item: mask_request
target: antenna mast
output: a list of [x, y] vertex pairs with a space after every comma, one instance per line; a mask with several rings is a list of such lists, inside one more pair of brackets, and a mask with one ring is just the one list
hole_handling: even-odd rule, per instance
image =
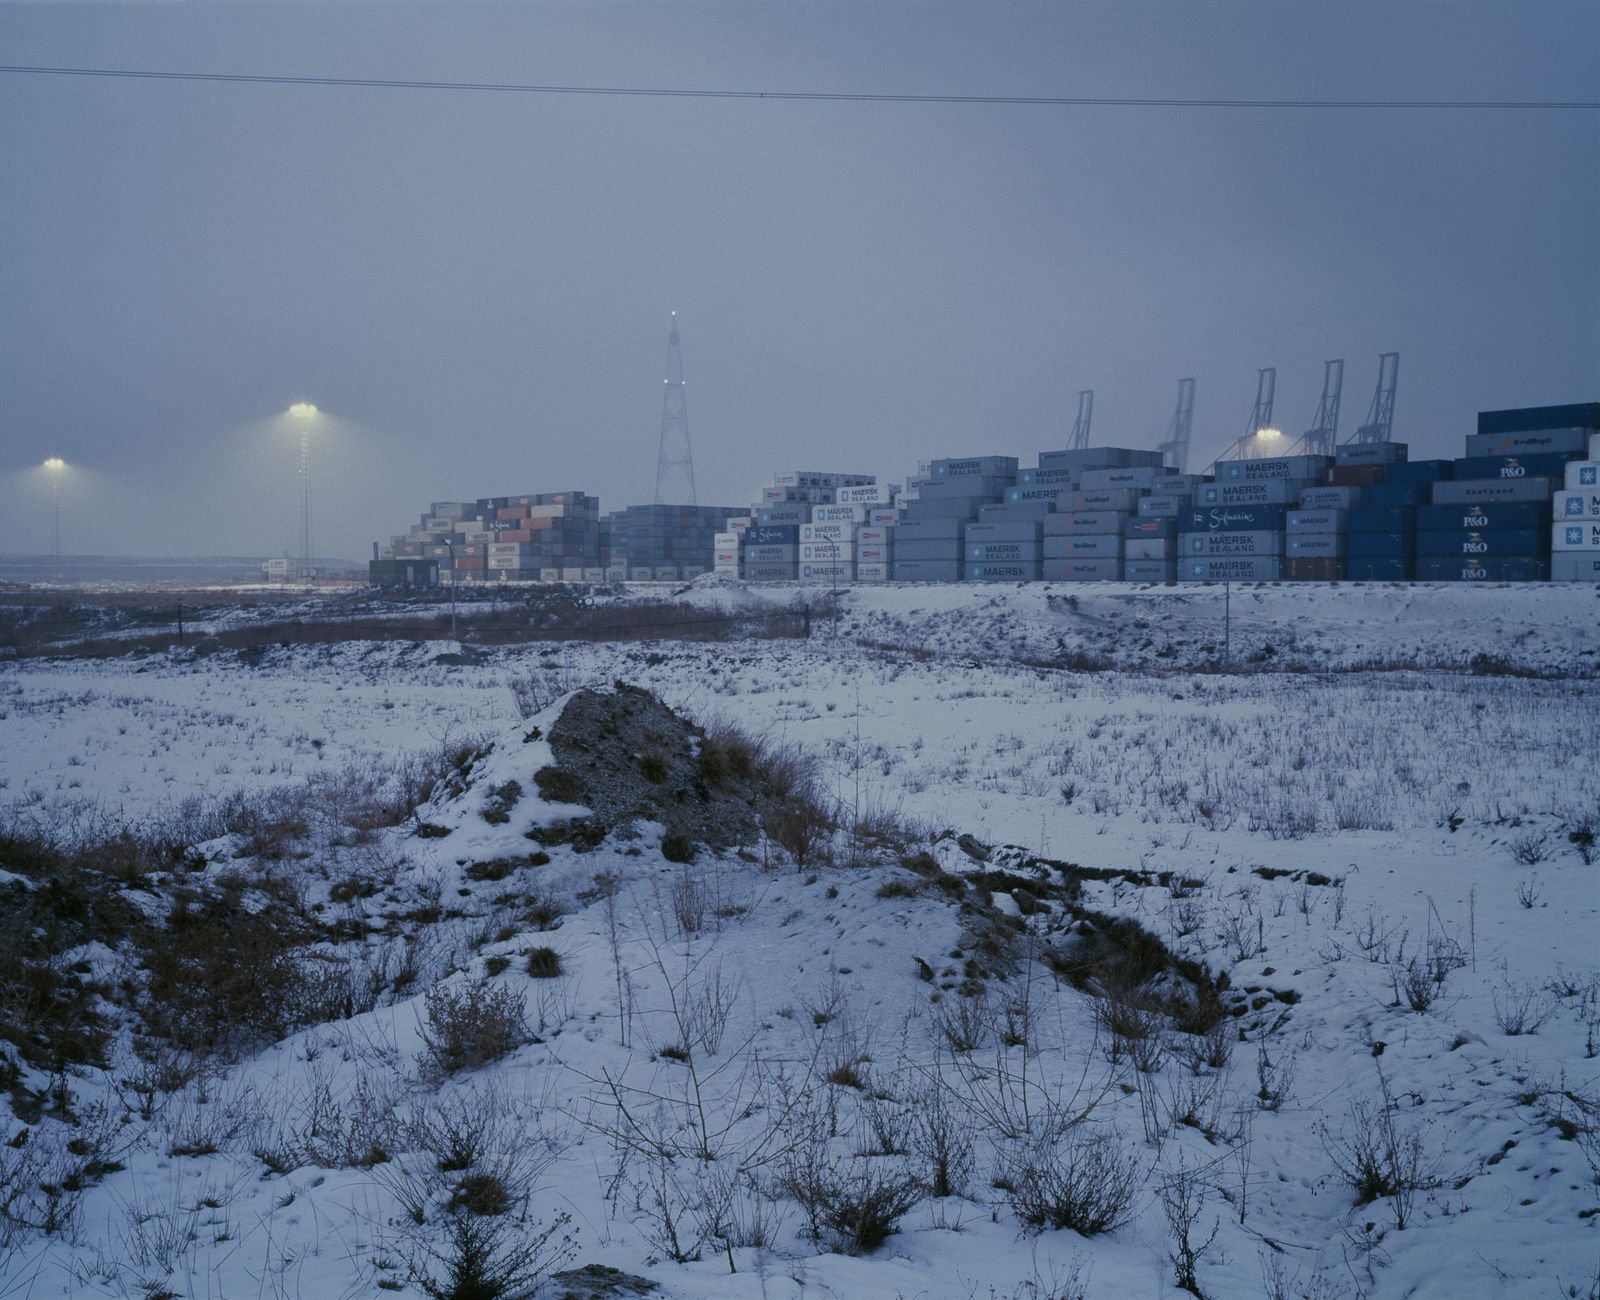
[[668, 342], [667, 374], [664, 379], [664, 401], [659, 445], [655, 500], [656, 504], [668, 503], [667, 489], [686, 483], [687, 499], [671, 503], [697, 505], [692, 456], [687, 416], [680, 337], [676, 318], [677, 312], [673, 310]]

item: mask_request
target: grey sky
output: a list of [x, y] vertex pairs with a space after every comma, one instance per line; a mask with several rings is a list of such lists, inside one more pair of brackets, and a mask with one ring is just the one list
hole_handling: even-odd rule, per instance
[[[1031, 456], [1064, 443], [1079, 387], [1096, 389], [1096, 440], [1152, 446], [1166, 430], [1179, 376], [1198, 377], [1194, 461], [1211, 459], [1244, 429], [1258, 366], [1278, 366], [1278, 424], [1297, 434], [1313, 416], [1325, 357], [1346, 357], [1345, 431], [1365, 415], [1381, 349], [1402, 352], [1396, 431], [1420, 455], [1458, 455], [1477, 408], [1600, 398], [1600, 112], [1201, 110], [626, 99], [0, 76], [0, 552], [46, 548], [50, 499], [37, 463], [58, 453], [75, 467], [64, 498], [66, 550], [163, 554], [280, 551], [297, 546], [297, 448], [282, 409], [304, 397], [332, 415], [315, 448], [315, 551], [357, 557], [437, 499], [580, 487], [611, 508], [652, 499], [668, 311], [680, 310], [700, 500], [739, 502], [784, 465], [907, 474], [919, 458], [986, 450]], [[607, 85], [986, 94], [1503, 99], [1600, 99], [1600, 7], [1593, 4], [689, 4], [0, 6], [0, 63]]]

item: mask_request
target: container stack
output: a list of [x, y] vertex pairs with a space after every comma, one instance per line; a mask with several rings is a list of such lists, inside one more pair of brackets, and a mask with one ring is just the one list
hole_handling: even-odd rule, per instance
[[1465, 581], [1515, 581], [1548, 580], [1552, 575], [1552, 546], [1557, 539], [1551, 515], [1556, 492], [1564, 490], [1566, 466], [1585, 457], [1589, 435], [1600, 423], [1600, 404], [1479, 412], [1477, 433], [1467, 438], [1467, 456], [1454, 462], [1451, 476], [1432, 485], [1432, 505], [1418, 514], [1416, 577], [1422, 580]]
[[1556, 581], [1600, 582], [1600, 433], [1590, 433], [1587, 439], [1586, 460], [1568, 462], [1565, 471], [1563, 488], [1554, 498], [1552, 536], [1553, 549], [1551, 578]]
[[[713, 571], [756, 581], [793, 580], [844, 584], [856, 580], [857, 531], [875, 516], [893, 515], [893, 509], [876, 504], [882, 499], [892, 502], [895, 488], [877, 485], [875, 476], [815, 471], [796, 471], [775, 475], [772, 482], [761, 490], [759, 502], [748, 515], [727, 517], [713, 539]], [[873, 556], [883, 554], [882, 543], [874, 543]]]
[[380, 559], [374, 562], [427, 560], [442, 581], [540, 581], [601, 582], [606, 576], [599, 502], [581, 491], [483, 498], [473, 502], [435, 502], [415, 526], [380, 549]]
[[[982, 506], [1004, 504], [1006, 490], [1016, 485], [1018, 464], [1014, 456], [981, 456], [937, 459], [929, 463], [928, 474], [910, 481], [895, 529], [891, 571], [896, 581], [960, 581], [966, 574], [966, 531], [978, 521]], [[1019, 562], [1001, 559], [997, 550], [995, 561], [981, 560], [974, 566], [980, 570]], [[1008, 539], [997, 535], [984, 545], [1003, 546]], [[1003, 533], [1016, 521], [995, 521]], [[1020, 543], [1026, 552], [1027, 538]]]
[[[1115, 446], [1040, 453], [1038, 469], [1024, 471], [1020, 484], [1008, 498], [1049, 502], [1050, 512], [1041, 519], [1041, 578], [1052, 581], [1116, 580], [1123, 576], [1124, 550], [1139, 507], [1160, 484], [1176, 481], [1157, 452]], [[1138, 575], [1143, 580], [1164, 580], [1170, 576], [1161, 561], [1170, 559], [1170, 524], [1153, 523], [1134, 536], [1142, 539], [1142, 551], [1159, 565]], [[1175, 497], [1171, 509], [1179, 508]]]
[[[1374, 534], [1392, 529], [1396, 534], [1414, 531], [1415, 490], [1391, 489], [1390, 482], [1398, 469], [1407, 465], [1407, 444], [1388, 442], [1350, 444], [1337, 449], [1333, 467], [1326, 472], [1323, 482], [1302, 487], [1298, 507], [1286, 513], [1285, 577], [1294, 581], [1336, 581], [1358, 575], [1371, 578], [1373, 557], [1387, 558], [1390, 540], [1374, 538]], [[1399, 513], [1369, 510], [1369, 506], [1409, 506]], [[1409, 557], [1409, 546], [1402, 539], [1396, 559]]]
[[713, 568], [717, 537], [730, 516], [738, 513], [737, 507], [655, 504], [631, 506], [610, 514], [604, 522], [609, 525], [609, 567], [626, 569], [626, 576], [643, 580], [677, 580], [695, 577]]
[[[1285, 576], [1287, 518], [1290, 510], [1301, 510], [1301, 497], [1307, 489], [1323, 485], [1334, 467], [1332, 458], [1323, 455], [1224, 460], [1216, 464], [1216, 481], [1199, 487], [1195, 507], [1179, 518], [1180, 579], [1184, 581], [1248, 581], [1279, 580]], [[1330, 516], [1322, 515], [1312, 525], [1323, 532], [1305, 531], [1306, 538], [1337, 532]], [[1337, 543], [1325, 543], [1321, 552], [1304, 558], [1327, 559]]]

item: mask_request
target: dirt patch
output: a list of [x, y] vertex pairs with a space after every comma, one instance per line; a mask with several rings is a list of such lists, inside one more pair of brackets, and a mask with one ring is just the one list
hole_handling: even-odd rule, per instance
[[533, 776], [545, 797], [558, 790], [562, 801], [584, 805], [592, 813], [585, 826], [607, 833], [643, 820], [661, 823], [677, 839], [720, 849], [752, 842], [776, 798], [766, 790], [759, 771], [740, 772], [711, 759], [703, 729], [675, 713], [648, 691], [619, 682], [611, 692], [581, 691], [572, 696], [547, 736], [556, 762]]

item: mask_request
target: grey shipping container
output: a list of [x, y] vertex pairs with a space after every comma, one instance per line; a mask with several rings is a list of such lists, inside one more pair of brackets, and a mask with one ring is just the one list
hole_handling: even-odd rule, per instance
[[978, 518], [979, 522], [994, 522], [1016, 520], [1041, 520], [1052, 512], [1050, 501], [1007, 501], [1000, 503], [985, 503], [979, 506]]
[[1290, 511], [1287, 515], [1286, 530], [1290, 534], [1299, 533], [1323, 534], [1344, 531], [1347, 523], [1345, 511], [1336, 509], [1302, 509]]
[[1176, 557], [1176, 540], [1169, 538], [1124, 538], [1123, 556], [1126, 561], [1143, 561], [1170, 560]]
[[962, 574], [962, 564], [959, 559], [937, 560], [921, 560], [901, 559], [897, 553], [893, 567], [894, 581], [942, 581], [947, 582], [960, 581]]
[[991, 498], [958, 497], [954, 498], [930, 500], [918, 500], [907, 503], [901, 515], [905, 521], [937, 519], [975, 519], [980, 505]]
[[798, 559], [798, 545], [749, 545], [743, 549], [743, 559], [746, 564], [793, 563]]
[[1080, 490], [1069, 495], [1064, 502], [1057, 500], [1057, 509], [1065, 512], [1078, 513], [1090, 511], [1133, 512], [1141, 495], [1137, 490], [1129, 488], [1118, 488], [1088, 492]]
[[1037, 541], [1041, 534], [1039, 523], [1028, 521], [993, 523], [982, 522], [969, 524], [965, 533], [965, 539], [968, 543], [981, 542], [1016, 542]]
[[963, 543], [957, 538], [909, 541], [900, 537], [894, 547], [896, 561], [932, 561], [959, 560], [963, 554]]
[[1163, 494], [1143, 497], [1137, 502], [1137, 514], [1147, 517], [1174, 517], [1189, 506], [1190, 498], [1185, 495]]
[[1282, 556], [1284, 549], [1284, 534], [1277, 531], [1254, 530], [1247, 531], [1190, 532], [1183, 534], [1181, 550], [1185, 557], [1206, 556]]
[[1177, 566], [1175, 560], [1140, 560], [1126, 558], [1123, 565], [1123, 579], [1130, 582], [1171, 582], [1176, 580]]
[[1432, 501], [1436, 504], [1456, 504], [1478, 502], [1549, 500], [1555, 490], [1555, 480], [1549, 477], [1538, 476], [1520, 479], [1492, 479], [1439, 481], [1432, 484]]
[[793, 563], [782, 564], [776, 563], [752, 563], [746, 562], [743, 575], [749, 581], [765, 581], [794, 579], [797, 575], [797, 565]]
[[1040, 565], [1038, 560], [1025, 562], [968, 564], [966, 572], [966, 581], [1036, 581], [1040, 579]]
[[1047, 517], [1043, 522], [1042, 531], [1043, 536], [1074, 534], [1101, 534], [1121, 531], [1126, 518], [1130, 517], [1127, 512], [1107, 510], [1088, 510], [1067, 512]]
[[970, 563], [994, 564], [1002, 562], [1037, 563], [1040, 557], [1040, 544], [1038, 540], [1022, 541], [969, 542], [965, 546], [965, 558]]
[[1122, 559], [1112, 557], [1095, 557], [1075, 558], [1047, 558], [1041, 562], [1041, 576], [1044, 581], [1119, 580], [1122, 575]]
[[1001, 500], [1007, 488], [1013, 485], [1014, 478], [982, 476], [978, 477], [957, 477], [926, 483], [919, 491], [919, 500], [925, 502], [935, 500], [973, 498], [988, 500]]
[[1470, 433], [1465, 440], [1466, 456], [1471, 457], [1580, 452], [1585, 449], [1586, 430], [1581, 427], [1510, 433]]
[[1039, 502], [1049, 503], [1076, 490], [1075, 486], [1072, 482], [1064, 480], [1042, 484], [1027, 484], [1009, 487], [1005, 490], [1004, 498], [1007, 503]]
[[1114, 558], [1122, 556], [1124, 540], [1120, 534], [1075, 534], [1051, 536], [1043, 539], [1042, 556], [1048, 559], [1073, 558]]
[[1398, 463], [1408, 461], [1408, 445], [1394, 442], [1377, 442], [1373, 443], [1353, 443], [1338, 448], [1335, 459], [1337, 465], [1361, 465]]
[[1287, 538], [1286, 552], [1290, 558], [1336, 558], [1346, 555], [1348, 535], [1343, 532], [1290, 534]]
[[1005, 456], [978, 456], [974, 457], [935, 459], [931, 465], [932, 476], [938, 478], [1015, 476], [1018, 466], [1018, 458]]
[[962, 540], [967, 523], [958, 519], [904, 519], [895, 527], [896, 542], [948, 539]]
[[1551, 576], [1554, 581], [1600, 583], [1600, 552], [1562, 551], [1553, 554], [1551, 560]]
[[1361, 507], [1364, 489], [1356, 486], [1320, 486], [1303, 488], [1299, 502], [1302, 509], [1329, 509], [1346, 510]]
[[1148, 490], [1163, 471], [1151, 466], [1132, 466], [1126, 467], [1085, 470], [1078, 481], [1082, 491], [1095, 491], [1116, 488], [1128, 488]]
[[856, 567], [856, 579], [857, 583], [876, 582], [885, 582], [889, 580], [891, 575], [891, 569], [889, 565], [884, 563], [859, 563]]

